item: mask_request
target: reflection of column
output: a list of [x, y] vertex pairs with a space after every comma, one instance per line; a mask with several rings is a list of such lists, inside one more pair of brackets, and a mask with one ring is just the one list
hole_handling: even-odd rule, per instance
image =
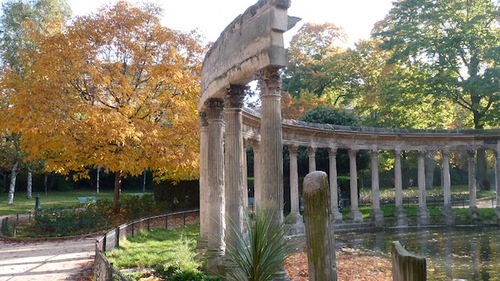
[[224, 167], [223, 132], [223, 99], [213, 98], [206, 101], [207, 114], [208, 120], [208, 148], [207, 157], [208, 161], [207, 178], [210, 207], [209, 216], [209, 228], [208, 232], [210, 236], [208, 240], [207, 255], [207, 270], [211, 273], [217, 273], [219, 265], [221, 265], [225, 247], [224, 242], [225, 227], [224, 214], [225, 207], [224, 194]]
[[256, 207], [276, 210], [280, 215], [279, 221], [282, 221], [283, 211], [283, 179], [282, 140], [281, 117], [280, 101], [281, 79], [277, 68], [270, 67], [259, 71], [259, 84], [261, 88], [261, 96], [262, 104], [261, 109], [262, 113], [261, 122], [261, 165], [260, 169], [261, 175], [262, 201], [257, 203]]
[[317, 171], [316, 170], [316, 160], [315, 156], [316, 152], [316, 148], [314, 147], [308, 147], [307, 149], [308, 153], [309, 165], [309, 172]]
[[418, 178], [419, 198], [418, 196], [419, 202], [419, 208], [418, 215], [419, 219], [418, 223], [421, 225], [427, 225], [429, 222], [429, 213], [428, 209], [426, 205], [426, 193], [425, 170], [425, 161], [426, 151], [420, 150], [417, 153], [418, 161], [417, 159], [418, 169]]
[[374, 148], [371, 152], [371, 169], [372, 191], [372, 197], [373, 205], [371, 215], [372, 219], [376, 224], [377, 226], [381, 226], [383, 223], [383, 213], [380, 208], [380, 199], [379, 180], [379, 176], [378, 153], [378, 149]]
[[225, 147], [224, 151], [225, 185], [225, 221], [231, 225], [226, 232], [226, 245], [236, 245], [237, 237], [238, 233], [242, 233], [244, 229], [244, 221], [246, 217], [246, 210], [247, 206], [245, 205], [247, 193], [244, 182], [244, 148], [242, 132], [242, 110], [244, 97], [247, 86], [237, 85], [231, 85], [226, 95], [225, 103], [225, 129], [224, 140]]
[[206, 112], [199, 112], [200, 126], [200, 178], [199, 182], [200, 204], [200, 235], [197, 248], [202, 251], [206, 250], [208, 241], [209, 233], [209, 223], [210, 217], [209, 213], [210, 209], [209, 198], [209, 190], [207, 185], [208, 153], [208, 125]]
[[357, 175], [356, 156], [357, 150], [349, 149], [348, 151], [350, 163], [350, 192], [351, 210], [348, 217], [356, 222], [363, 222], [362, 215], [359, 210], [358, 205], [358, 198]]
[[497, 147], [495, 151], [495, 172], [496, 192], [496, 207], [495, 212], [497, 216], [497, 218], [500, 218], [500, 141], [497, 141]]
[[445, 254], [444, 255], [445, 259], [446, 275], [449, 278], [446, 280], [453, 280], [453, 250], [453, 238], [455, 234], [451, 229], [447, 229], [445, 233], [444, 246], [444, 250]]
[[479, 209], [477, 208], [476, 193], [476, 173], [474, 157], [475, 155], [475, 151], [473, 150], [467, 150], [468, 160], [468, 175], [469, 183], [468, 181], [469, 187], [469, 209], [468, 214], [472, 217], [470, 218], [475, 219], [479, 218], [480, 214], [479, 213]]
[[299, 202], [298, 179], [298, 175], [297, 152], [298, 148], [294, 145], [289, 145], [288, 148], [290, 159], [290, 191], [291, 209], [289, 217], [290, 218], [286, 221], [294, 226], [292, 226], [291, 234], [295, 234], [304, 233], [304, 225], [302, 216], [299, 211]]
[[395, 162], [394, 166], [395, 186], [395, 216], [397, 219], [397, 225], [403, 225], [407, 224], [406, 217], [403, 206], [403, 198], [402, 181], [401, 158], [401, 150], [397, 148], [394, 152]]
[[442, 163], [443, 169], [442, 167], [443, 184], [444, 206], [443, 213], [444, 213], [447, 224], [451, 224], [454, 223], [454, 212], [452, 208], [451, 199], [451, 181], [450, 177], [449, 154], [449, 150], [443, 148], [442, 153]]
[[339, 200], [338, 199], [338, 192], [337, 169], [336, 160], [337, 148], [328, 148], [329, 160], [329, 176], [331, 201], [333, 220], [334, 223], [338, 223], [342, 222], [342, 215], [339, 211], [338, 204]]

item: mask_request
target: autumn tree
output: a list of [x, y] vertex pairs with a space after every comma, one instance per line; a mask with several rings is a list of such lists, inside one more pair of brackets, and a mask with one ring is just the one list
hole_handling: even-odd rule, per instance
[[[404, 63], [408, 68], [416, 64], [427, 73], [422, 79], [422, 83], [428, 85], [425, 94], [447, 99], [469, 112], [472, 121], [471, 128], [482, 129], [491, 126], [498, 126], [500, 119], [500, 94], [498, 86], [500, 82], [500, 54], [499, 50], [500, 40], [499, 2], [490, 0], [477, 0], [473, 1], [451, 0], [446, 1], [428, 0], [402, 0], [394, 3], [394, 7], [383, 21], [378, 26], [373, 36], [383, 41], [382, 48], [394, 51], [390, 61]], [[486, 158], [484, 150], [478, 150], [478, 181], [483, 189], [489, 188], [489, 183], [486, 176]]]
[[114, 210], [118, 212], [121, 179], [128, 175], [138, 175], [147, 168], [155, 174], [175, 181], [196, 176], [198, 163], [197, 107], [202, 49], [197, 34], [184, 34], [162, 26], [159, 17], [162, 10], [152, 4], [136, 7], [122, 1], [113, 6], [105, 6], [96, 13], [74, 19], [67, 27], [65, 32], [49, 37], [42, 37], [32, 34], [40, 48], [27, 54], [28, 75], [20, 76], [10, 72], [10, 88], [16, 92], [12, 112], [19, 120], [17, 128], [23, 136], [21, 145], [32, 159], [43, 158], [51, 170], [64, 174], [74, 171], [86, 177], [88, 169], [102, 167], [115, 174]]
[[[68, 4], [63, 0], [40, 0], [36, 1], [14, 0], [7, 0], [2, 3], [2, 15], [0, 19], [0, 56], [2, 64], [2, 79], [7, 70], [21, 76], [26, 74], [26, 62], [23, 53], [36, 48], [38, 44], [28, 35], [33, 32], [36, 32], [42, 36], [47, 36], [61, 31], [61, 27], [68, 18], [70, 14], [70, 10]], [[12, 121], [14, 117], [10, 115], [11, 111], [9, 109], [12, 103], [11, 98], [13, 92], [2, 86], [3, 91], [0, 95], [0, 135], [2, 140], [0, 148], [2, 156], [0, 165], [5, 167], [10, 166], [10, 179], [9, 194], [7, 204], [13, 204], [16, 179], [18, 172], [22, 167], [28, 170], [28, 176], [27, 197], [31, 199], [32, 181], [32, 168], [40, 161], [30, 162], [24, 160], [24, 153], [21, 149], [20, 144], [21, 135], [12, 132]], [[2, 83], [7, 82], [3, 78]]]

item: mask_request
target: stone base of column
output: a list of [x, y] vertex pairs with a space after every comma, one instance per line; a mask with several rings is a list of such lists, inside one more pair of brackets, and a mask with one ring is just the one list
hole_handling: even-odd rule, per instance
[[363, 222], [363, 220], [361, 212], [358, 210], [351, 210], [348, 216], [349, 218], [350, 219], [354, 221], [355, 222]]
[[335, 224], [343, 223], [343, 218], [342, 214], [338, 209], [334, 209], [332, 212], [333, 222]]
[[477, 206], [470, 206], [468, 210], [468, 216], [469, 216], [471, 220], [480, 220], [481, 218], [479, 210]]
[[205, 259], [206, 257], [205, 270], [206, 272], [211, 275], [219, 275], [224, 276], [225, 274], [225, 260], [221, 252], [222, 251], [211, 250], [207, 250], [206, 252]]
[[449, 204], [444, 206], [443, 212], [442, 212], [445, 217], [445, 223], [448, 225], [454, 225], [455, 223], [455, 214], [453, 209], [451, 205], [452, 204]]
[[403, 207], [396, 207], [395, 211], [394, 216], [396, 219], [396, 225], [399, 226], [408, 226], [408, 223], [406, 214]]
[[383, 210], [377, 209], [372, 209], [370, 216], [372, 220], [375, 224], [377, 227], [383, 226], [384, 219], [384, 215], [382, 211]]
[[430, 223], [430, 216], [429, 211], [427, 207], [419, 207], [418, 212], [418, 225], [421, 226], [429, 225]]
[[302, 215], [299, 214], [301, 213], [290, 213], [286, 220], [287, 228], [287, 235], [293, 235], [304, 234], [305, 232], [305, 227]]
[[271, 280], [276, 281], [290, 281], [290, 280], [284, 268], [282, 268], [275, 274], [273, 276]]
[[206, 238], [199, 237], [197, 242], [197, 246], [196, 251], [198, 256], [202, 257], [206, 255], [208, 247], [208, 242]]

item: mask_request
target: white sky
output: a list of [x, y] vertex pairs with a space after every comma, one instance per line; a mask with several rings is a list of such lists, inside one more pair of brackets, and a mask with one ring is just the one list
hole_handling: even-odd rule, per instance
[[[368, 39], [374, 23], [383, 19], [392, 6], [393, 0], [292, 0], [292, 4], [288, 11], [288, 15], [303, 18], [295, 28], [285, 34], [286, 41], [291, 37], [304, 22], [322, 23], [329, 22], [341, 27], [345, 30], [349, 37], [350, 44], [362, 38]], [[153, 0], [149, 2], [157, 2], [164, 10], [163, 25], [173, 29], [187, 31], [198, 28], [208, 41], [215, 41], [223, 29], [237, 16], [242, 13], [250, 6], [255, 4], [257, 0]], [[98, 8], [107, 3], [113, 4], [117, 0], [67, 0], [72, 8], [74, 15], [82, 15], [97, 11]], [[140, 1], [128, 0], [133, 3]]]

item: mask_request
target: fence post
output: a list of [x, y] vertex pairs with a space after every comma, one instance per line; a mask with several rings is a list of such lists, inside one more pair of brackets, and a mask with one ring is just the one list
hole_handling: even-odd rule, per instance
[[120, 232], [120, 227], [117, 227], [115, 231], [115, 248], [119, 248]]
[[392, 244], [391, 257], [392, 255], [392, 265], [393, 281], [424, 281], [427, 279], [426, 270], [426, 261], [425, 257], [418, 256], [411, 253], [406, 250], [402, 246], [399, 241], [393, 241]]
[[309, 281], [337, 281], [336, 261], [332, 223], [330, 192], [327, 174], [321, 171], [315, 171], [306, 175], [303, 182], [304, 213], [307, 247]]
[[168, 215], [169, 217], [168, 213], [165, 217], [165, 229], [169, 230], [168, 229]]

